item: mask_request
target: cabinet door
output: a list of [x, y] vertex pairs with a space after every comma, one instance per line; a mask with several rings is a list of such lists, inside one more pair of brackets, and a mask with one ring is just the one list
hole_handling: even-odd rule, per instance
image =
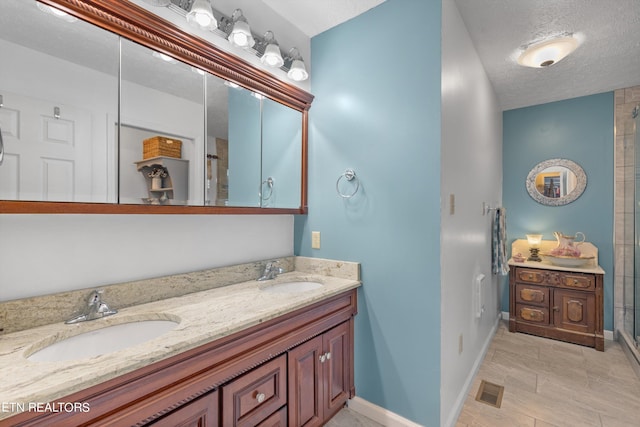
[[216, 390], [201, 397], [196, 400], [173, 411], [151, 424], [154, 427], [218, 427], [219, 406], [218, 391]]
[[595, 329], [595, 294], [587, 292], [582, 292], [560, 289], [554, 289], [554, 324], [556, 327], [585, 333], [594, 333]]
[[320, 358], [323, 353], [322, 336], [319, 336], [290, 350], [288, 354], [288, 392], [289, 426], [302, 427], [320, 426], [323, 422], [322, 399], [322, 367]]
[[325, 360], [323, 364], [324, 375], [325, 419], [341, 409], [349, 397], [350, 389], [350, 360], [351, 350], [349, 324], [346, 322], [326, 332], [323, 336], [323, 341], [325, 352]]

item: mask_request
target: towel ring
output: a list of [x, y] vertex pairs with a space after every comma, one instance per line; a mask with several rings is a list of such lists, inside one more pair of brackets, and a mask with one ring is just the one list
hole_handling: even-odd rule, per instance
[[[260, 186], [260, 196], [261, 200], [265, 201], [269, 200], [272, 196], [273, 194], [274, 180], [272, 177], [268, 177], [266, 180], [262, 181], [261, 185]], [[268, 186], [269, 190], [268, 196], [264, 197], [262, 190], [265, 184], [269, 185]]]
[[[359, 180], [356, 175], [355, 171], [352, 169], [346, 169], [344, 173], [340, 175], [336, 183], [336, 190], [340, 197], [347, 199], [352, 197], [358, 192], [360, 184]], [[355, 178], [355, 190], [350, 194], [345, 194], [341, 192], [339, 188], [339, 184], [342, 178], [346, 178], [347, 181], [353, 181]]]

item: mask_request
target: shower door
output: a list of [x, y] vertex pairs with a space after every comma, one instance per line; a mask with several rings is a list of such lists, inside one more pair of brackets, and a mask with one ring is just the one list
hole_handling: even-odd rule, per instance
[[634, 253], [634, 277], [632, 283], [625, 283], [624, 292], [624, 329], [634, 340], [637, 348], [640, 342], [640, 133], [638, 130], [640, 126], [640, 107], [636, 107], [633, 111], [633, 117], [635, 121], [634, 131], [632, 135], [625, 135], [625, 140], [627, 137], [633, 138], [634, 150], [634, 163], [633, 167], [634, 177], [634, 222], [635, 240], [633, 249]]

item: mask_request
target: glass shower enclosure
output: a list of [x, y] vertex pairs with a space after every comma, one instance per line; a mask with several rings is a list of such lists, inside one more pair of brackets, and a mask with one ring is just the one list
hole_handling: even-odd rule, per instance
[[634, 149], [634, 163], [633, 170], [634, 176], [633, 180], [634, 184], [634, 207], [633, 211], [634, 219], [633, 223], [634, 227], [634, 239], [633, 254], [634, 266], [633, 280], [628, 283], [625, 280], [624, 293], [624, 330], [634, 341], [636, 348], [640, 348], [640, 239], [640, 131], [640, 105], [634, 108], [632, 112], [632, 117], [634, 120], [633, 139]]

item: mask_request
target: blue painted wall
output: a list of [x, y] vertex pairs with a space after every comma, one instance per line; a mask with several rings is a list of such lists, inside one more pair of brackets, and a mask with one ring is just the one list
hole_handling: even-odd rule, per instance
[[[295, 252], [300, 255], [360, 262], [363, 284], [359, 294], [359, 313], [356, 319], [355, 343], [356, 395], [425, 426], [440, 426], [440, 83], [441, 5], [440, 1], [389, 0], [379, 6], [312, 39], [312, 92], [316, 97], [310, 112], [309, 149], [309, 215], [296, 217]], [[336, 181], [346, 168], [354, 168], [360, 181], [360, 189], [352, 199], [344, 200], [336, 193]], [[322, 249], [311, 250], [310, 231], [321, 231]], [[354, 188], [346, 185], [343, 192]]]
[[[508, 213], [508, 245], [515, 239], [524, 238], [526, 233], [543, 233], [545, 240], [555, 240], [553, 232], [558, 230], [568, 235], [580, 231], [586, 234], [588, 240], [598, 247], [600, 264], [606, 273], [604, 278], [605, 330], [613, 330], [613, 272], [614, 152], [614, 94], [610, 92], [503, 112], [503, 203]], [[526, 191], [525, 180], [530, 170], [538, 163], [551, 158], [565, 158], [580, 164], [587, 176], [587, 187], [582, 196], [573, 203], [559, 207], [544, 206], [534, 201]], [[502, 311], [508, 311], [508, 287], [503, 282], [502, 291]]]

